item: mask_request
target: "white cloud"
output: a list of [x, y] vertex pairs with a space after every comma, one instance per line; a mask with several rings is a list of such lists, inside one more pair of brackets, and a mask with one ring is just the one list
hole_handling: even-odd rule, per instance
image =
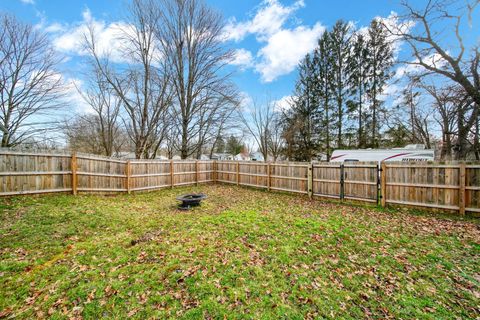
[[[325, 29], [319, 22], [312, 27], [301, 25], [291, 28], [285, 26], [288, 21], [298, 9], [302, 8], [306, 5], [303, 0], [298, 0], [289, 6], [284, 6], [277, 0], [264, 0], [259, 6], [254, 16], [249, 20], [242, 22], [238, 22], [234, 19], [230, 20], [225, 29], [226, 39], [237, 41], [243, 40], [248, 34], [254, 34], [258, 42], [264, 43], [263, 47], [259, 50], [253, 63], [256, 71], [261, 74], [262, 81], [266, 82], [270, 82], [281, 76], [292, 72], [296, 67], [298, 63], [306, 54], [314, 49], [317, 40]], [[246, 61], [250, 58], [244, 54], [238, 57]], [[246, 49], [240, 49], [244, 53]], [[251, 65], [250, 60], [247, 61]]]
[[[409, 62], [411, 63], [404, 64], [397, 68], [395, 72], [394, 79], [400, 79], [406, 76], [413, 76], [418, 75], [426, 69], [422, 66], [417, 64], [420, 60], [416, 59]], [[440, 68], [444, 67], [447, 62], [442, 58], [440, 54], [434, 53], [422, 58], [422, 61], [428, 65], [433, 67]]]
[[238, 49], [234, 51], [234, 57], [230, 64], [233, 65], [239, 66], [241, 69], [245, 69], [251, 67], [253, 64], [253, 57], [251, 52], [245, 49]]
[[35, 4], [35, 1], [33, 0], [20, 0], [22, 3], [27, 4], [33, 4], [31, 5]]
[[256, 69], [261, 75], [262, 80], [266, 82], [270, 82], [282, 75], [287, 74], [294, 70], [299, 62], [305, 55], [305, 54], [314, 50], [318, 39], [325, 29], [320, 23], [316, 23], [312, 28], [300, 26], [292, 30], [288, 29], [281, 30], [271, 36], [268, 40], [267, 45], [260, 49], [258, 55], [261, 61], [256, 65]]
[[274, 111], [279, 112], [286, 111], [290, 109], [291, 108], [291, 104], [293, 101], [293, 96], [289, 95], [287, 95], [273, 102], [274, 104]]
[[239, 95], [240, 101], [239, 106], [239, 110], [243, 112], [250, 110], [251, 110], [251, 106], [252, 106], [254, 102], [252, 97], [246, 92], [240, 92]]
[[83, 47], [82, 43], [84, 39], [84, 35], [88, 33], [88, 26], [91, 25], [95, 33], [97, 43], [96, 44], [98, 51], [101, 56], [109, 56], [113, 62], [129, 62], [123, 51], [124, 47], [119, 39], [122, 31], [129, 27], [127, 24], [121, 21], [107, 23], [104, 21], [94, 19], [89, 9], [85, 9], [82, 13], [83, 20], [79, 23], [74, 24], [70, 26], [64, 26], [57, 24], [52, 24], [46, 27], [45, 31], [50, 32], [55, 34], [53, 41], [54, 47], [59, 51], [67, 54], [76, 55], [86, 55], [87, 53]]
[[251, 20], [243, 22], [237, 22], [234, 18], [230, 20], [225, 29], [226, 37], [229, 40], [239, 41], [249, 34], [256, 34], [260, 41], [265, 41], [268, 36], [279, 31], [290, 16], [294, 12], [305, 5], [303, 0], [298, 0], [290, 6], [284, 6], [276, 0], [264, 0], [260, 5], [255, 15]]
[[45, 27], [43, 27], [43, 30], [48, 33], [56, 33], [61, 32], [66, 30], [65, 26], [59, 23], [53, 23]]

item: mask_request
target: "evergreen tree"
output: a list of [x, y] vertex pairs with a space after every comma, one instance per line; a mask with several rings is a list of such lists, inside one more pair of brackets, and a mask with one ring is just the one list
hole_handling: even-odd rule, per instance
[[316, 65], [312, 56], [308, 53], [299, 65], [299, 75], [296, 84], [292, 106], [285, 116], [285, 131], [284, 135], [293, 159], [309, 161], [315, 157], [319, 150], [319, 131], [321, 127], [321, 123], [318, 111], [319, 99], [318, 80], [317, 82], [318, 75]]
[[316, 78], [320, 101], [319, 104], [319, 108], [317, 111], [321, 124], [320, 131], [320, 137], [322, 144], [321, 149], [327, 156], [328, 161], [332, 152], [332, 130], [335, 128], [333, 118], [333, 105], [332, 66], [332, 58], [330, 36], [326, 30], [318, 42], [318, 46], [315, 50], [314, 55], [315, 59], [314, 60], [317, 71], [317, 76]]
[[365, 95], [368, 90], [368, 63], [369, 57], [368, 42], [363, 34], [358, 31], [352, 39], [353, 44], [352, 55], [349, 62], [350, 72], [349, 71], [351, 87], [352, 85], [351, 97], [347, 104], [347, 109], [351, 119], [357, 120], [357, 137], [356, 139], [358, 148], [366, 148], [366, 136], [365, 127], [367, 119], [367, 113], [365, 109]]
[[368, 69], [367, 73], [368, 77], [369, 87], [366, 93], [370, 101], [371, 119], [370, 129], [371, 135], [370, 146], [374, 148], [379, 148], [380, 136], [379, 131], [380, 127], [379, 122], [379, 116], [383, 111], [382, 106], [383, 102], [380, 97], [384, 91], [385, 86], [392, 76], [391, 68], [392, 68], [394, 61], [392, 45], [388, 40], [388, 33], [381, 21], [374, 19], [371, 23], [368, 30], [368, 40], [367, 44], [368, 54]]
[[224, 153], [226, 148], [225, 140], [224, 140], [222, 136], [219, 136], [219, 137], [216, 143], [215, 148], [215, 152], [218, 153]]
[[336, 105], [335, 114], [337, 119], [336, 122], [336, 128], [337, 148], [343, 148], [343, 132], [345, 124], [345, 119], [344, 115], [346, 107], [346, 102], [351, 92], [351, 88], [349, 84], [349, 78], [350, 69], [349, 65], [352, 47], [352, 29], [349, 24], [339, 19], [329, 34], [330, 36], [330, 41], [332, 64], [332, 75], [331, 79]]
[[229, 137], [226, 144], [226, 152], [232, 154], [232, 155], [236, 155], [242, 152], [244, 146], [238, 138], [232, 135], [232, 136]]

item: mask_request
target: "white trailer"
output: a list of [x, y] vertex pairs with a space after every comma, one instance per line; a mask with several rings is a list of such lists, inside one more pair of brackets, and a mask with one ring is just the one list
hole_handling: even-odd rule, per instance
[[430, 149], [424, 149], [424, 145], [408, 145], [404, 148], [382, 149], [368, 149], [346, 150], [335, 150], [330, 158], [330, 162], [341, 162], [374, 161], [380, 163], [383, 161], [434, 161], [434, 150]]

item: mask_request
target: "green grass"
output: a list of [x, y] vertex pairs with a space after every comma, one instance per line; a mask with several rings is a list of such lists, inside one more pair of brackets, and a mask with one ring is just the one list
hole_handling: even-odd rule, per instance
[[[319, 201], [310, 201], [305, 197], [218, 185], [177, 189], [131, 195], [104, 196], [98, 195], [58, 195], [0, 199], [0, 317], [33, 318], [134, 318], [235, 319], [373, 318], [436, 319], [477, 318], [480, 311], [480, 232], [478, 222], [389, 210], [385, 211], [371, 207], [341, 205]], [[209, 195], [203, 206], [187, 212], [176, 210], [174, 196], [189, 191], [203, 191]]]

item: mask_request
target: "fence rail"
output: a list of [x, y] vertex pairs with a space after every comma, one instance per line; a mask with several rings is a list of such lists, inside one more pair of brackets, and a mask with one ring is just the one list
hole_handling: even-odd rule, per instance
[[352, 200], [389, 205], [404, 205], [435, 209], [456, 211], [462, 215], [467, 212], [480, 214], [480, 164], [459, 162], [428, 162], [424, 163], [394, 162], [384, 162], [380, 167], [377, 162], [351, 163], [318, 163], [266, 162], [171, 160], [121, 160], [83, 154], [64, 154], [25, 152], [0, 151], [0, 196], [56, 192], [124, 192], [145, 191], [177, 186], [214, 182], [256, 187], [264, 189], [306, 194], [312, 197]]

